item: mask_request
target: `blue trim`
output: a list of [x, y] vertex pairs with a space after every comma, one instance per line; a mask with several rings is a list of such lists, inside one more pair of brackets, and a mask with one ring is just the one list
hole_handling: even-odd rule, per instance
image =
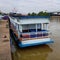
[[50, 18], [50, 16], [13, 16], [13, 17], [21, 19], [29, 19], [34, 18], [32, 19], [37, 18]]
[[[37, 31], [38, 32], [50, 32], [47, 30], [40, 30], [42, 31]], [[37, 32], [36, 31], [31, 29], [30, 28], [31, 32], [28, 33]], [[27, 33], [29, 32], [21, 32], [23, 33]]]
[[19, 43], [19, 45], [18, 43], [19, 47], [23, 47], [34, 46], [36, 45], [47, 44], [55, 42], [52, 40], [49, 41], [37, 43], [29, 44], [25, 44]]

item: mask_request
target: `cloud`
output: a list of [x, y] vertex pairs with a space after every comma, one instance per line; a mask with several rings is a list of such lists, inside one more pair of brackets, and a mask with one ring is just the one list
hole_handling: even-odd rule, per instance
[[9, 12], [13, 11], [13, 8], [16, 8], [17, 11], [21, 13], [35, 12], [43, 11], [47, 10], [48, 11], [59, 11], [60, 10], [59, 6], [60, 8], [60, 0], [0, 0], [0, 8], [2, 11]]

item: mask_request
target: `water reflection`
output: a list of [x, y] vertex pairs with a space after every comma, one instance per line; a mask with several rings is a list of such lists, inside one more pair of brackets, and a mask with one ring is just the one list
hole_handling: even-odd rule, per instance
[[52, 49], [47, 45], [43, 45], [31, 47], [24, 48], [20, 48], [16, 45], [14, 41], [12, 41], [11, 48], [12, 56], [12, 60], [47, 60], [45, 59], [49, 56], [47, 55], [52, 52]]
[[49, 45], [43, 45], [32, 47], [24, 48], [22, 49], [16, 46], [16, 42], [15, 44], [14, 39], [10, 40], [12, 41], [11, 44], [12, 58], [12, 60], [60, 60], [60, 26], [59, 28], [60, 24], [60, 18], [54, 18], [50, 20], [51, 22], [49, 27], [51, 32], [52, 32], [51, 38], [52, 37], [54, 39], [54, 43]]

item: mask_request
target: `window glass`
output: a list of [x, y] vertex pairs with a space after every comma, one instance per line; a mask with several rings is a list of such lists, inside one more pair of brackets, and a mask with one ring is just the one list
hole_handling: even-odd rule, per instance
[[43, 25], [43, 30], [48, 30], [48, 25], [49, 24], [45, 23]]
[[41, 24], [37, 24], [37, 31], [40, 31], [41, 29]]
[[36, 30], [36, 25], [34, 24], [25, 24], [27, 25], [22, 25], [22, 28], [23, 32], [35, 32]]

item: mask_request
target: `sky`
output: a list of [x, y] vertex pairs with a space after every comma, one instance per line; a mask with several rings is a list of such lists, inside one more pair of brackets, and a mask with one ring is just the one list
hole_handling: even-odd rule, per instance
[[0, 0], [0, 10], [4, 12], [8, 12], [6, 13], [11, 12], [16, 12], [25, 14], [30, 12], [30, 13], [34, 12], [38, 13], [40, 11], [44, 11], [51, 12], [56, 11], [60, 11], [60, 0]]

